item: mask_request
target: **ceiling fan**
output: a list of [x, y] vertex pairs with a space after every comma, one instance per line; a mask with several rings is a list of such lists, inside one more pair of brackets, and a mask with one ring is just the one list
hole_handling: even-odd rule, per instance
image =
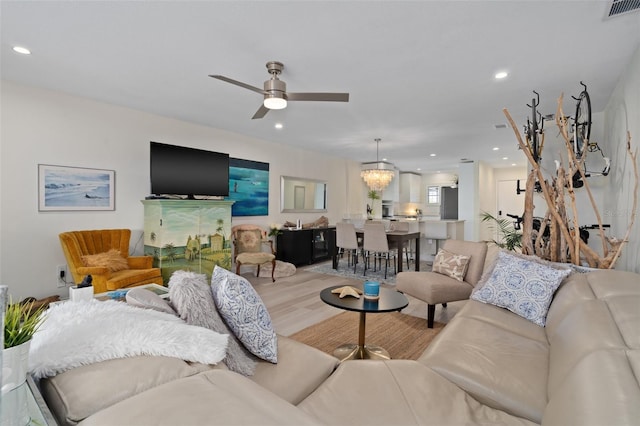
[[278, 78], [285, 66], [280, 62], [274, 61], [269, 61], [266, 66], [271, 78], [264, 82], [264, 89], [259, 88], [227, 77], [220, 75], [208, 75], [211, 77], [248, 89], [261, 94], [264, 96], [263, 103], [251, 119], [258, 119], [263, 118], [270, 109], [284, 109], [287, 105], [287, 101], [318, 101], [349, 102], [349, 93], [323, 93], [319, 92], [303, 93], [294, 93], [286, 91], [286, 83]]

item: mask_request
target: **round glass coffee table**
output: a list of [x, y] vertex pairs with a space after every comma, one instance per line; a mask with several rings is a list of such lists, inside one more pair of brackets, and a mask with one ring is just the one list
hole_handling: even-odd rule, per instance
[[[357, 344], [346, 344], [339, 347], [334, 351], [334, 356], [343, 361], [351, 359], [390, 359], [389, 353], [384, 349], [378, 346], [370, 345], [365, 345], [366, 313], [381, 313], [399, 311], [405, 308], [409, 302], [405, 295], [395, 290], [381, 287], [378, 301], [365, 299], [363, 295], [358, 298], [347, 296], [340, 298], [338, 294], [331, 293], [333, 290], [344, 286], [332, 286], [321, 291], [320, 297], [323, 302], [340, 309], [358, 312], [360, 313], [359, 326], [359, 335]], [[351, 287], [362, 289], [362, 285]]]

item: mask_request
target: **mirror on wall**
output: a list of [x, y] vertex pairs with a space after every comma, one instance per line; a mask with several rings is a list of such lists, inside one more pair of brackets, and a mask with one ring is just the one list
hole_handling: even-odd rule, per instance
[[281, 176], [281, 212], [327, 212], [326, 204], [327, 196], [327, 182], [318, 180], [286, 176]]

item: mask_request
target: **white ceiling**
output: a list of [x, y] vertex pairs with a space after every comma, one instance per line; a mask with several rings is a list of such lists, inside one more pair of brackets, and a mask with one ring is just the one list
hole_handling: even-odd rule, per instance
[[[593, 112], [602, 112], [622, 71], [640, 43], [640, 13], [634, 12], [606, 20], [609, 1], [343, 1], [0, 1], [1, 36], [1, 78], [60, 91], [272, 141], [362, 161], [376, 161], [375, 138], [381, 138], [380, 158], [386, 158], [404, 171], [422, 168], [422, 172], [455, 169], [461, 158], [485, 161], [495, 166], [525, 165], [523, 153], [518, 152], [512, 129], [495, 130], [494, 125], [506, 122], [502, 109], [506, 107], [520, 126], [525, 123], [533, 89], [540, 93], [542, 113], [555, 113], [557, 97], [564, 91], [566, 97], [579, 94], [581, 79], [588, 85]], [[220, 74], [259, 87], [269, 77], [264, 64], [273, 59], [286, 64], [281, 78], [292, 92], [350, 92], [350, 103], [290, 102], [286, 110], [270, 111], [262, 120], [250, 120], [262, 101], [260, 94], [211, 78], [207, 74]], [[31, 49], [31, 56], [19, 55], [10, 50], [16, 44]], [[492, 77], [499, 70], [509, 71], [509, 78], [498, 81]], [[573, 114], [573, 102], [565, 101], [565, 113]], [[273, 128], [277, 121], [285, 126], [280, 131]]]

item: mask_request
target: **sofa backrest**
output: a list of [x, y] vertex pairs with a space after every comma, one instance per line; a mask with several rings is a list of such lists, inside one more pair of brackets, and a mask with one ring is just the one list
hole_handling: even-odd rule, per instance
[[548, 403], [543, 416], [542, 424], [637, 424], [640, 417], [640, 275], [625, 271], [599, 270], [587, 274], [573, 273], [557, 291], [548, 313], [546, 323], [546, 333], [550, 345], [549, 356]]
[[476, 242], [460, 240], [447, 239], [442, 248], [456, 254], [460, 254], [470, 256], [469, 265], [465, 276], [464, 281], [474, 286], [477, 284], [482, 274], [484, 267], [485, 259], [487, 251], [487, 244], [484, 242]]

